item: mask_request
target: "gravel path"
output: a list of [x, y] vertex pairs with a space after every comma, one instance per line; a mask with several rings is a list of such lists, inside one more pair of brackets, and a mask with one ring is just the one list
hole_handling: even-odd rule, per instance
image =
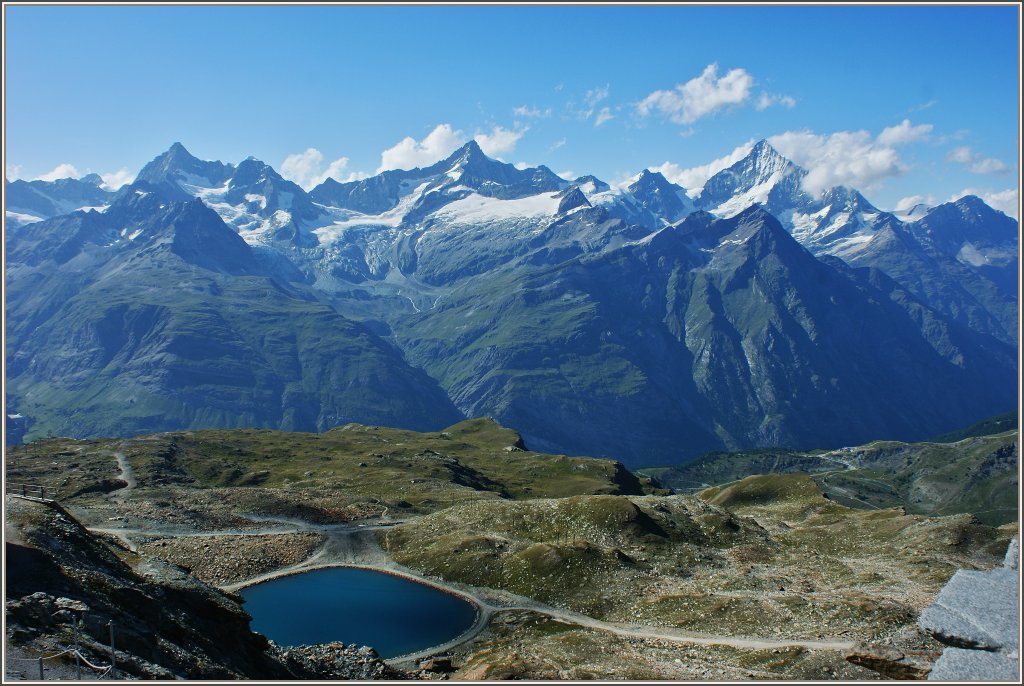
[[[505, 611], [529, 610], [569, 623], [630, 638], [643, 638], [709, 645], [722, 645], [751, 650], [772, 649], [797, 646], [810, 650], [850, 651], [856, 642], [846, 640], [768, 639], [695, 633], [673, 628], [630, 623], [608, 622], [502, 591], [479, 589], [448, 583], [435, 578], [426, 578], [392, 561], [378, 545], [373, 530], [384, 526], [379, 524], [356, 529], [330, 531], [326, 542], [313, 556], [299, 564], [224, 587], [231, 591], [282, 576], [333, 566], [355, 566], [399, 575], [462, 597], [478, 607], [477, 621], [467, 632], [447, 643], [418, 653], [388, 661], [398, 665], [413, 663], [419, 658], [444, 652], [470, 640], [485, 628], [494, 614]], [[489, 591], [508, 599], [510, 603], [498, 602], [483, 596]]]
[[359, 525], [344, 524], [316, 525], [294, 519], [260, 518], [261, 522], [275, 525], [251, 530], [236, 529], [208, 532], [185, 531], [178, 527], [160, 527], [156, 530], [117, 528], [91, 528], [95, 532], [113, 534], [125, 540], [127, 535], [176, 537], [259, 536], [284, 533], [315, 532], [325, 536], [326, 540], [315, 553], [303, 561], [240, 581], [219, 586], [225, 591], [234, 592], [248, 586], [284, 576], [328, 567], [353, 566], [399, 575], [461, 597], [478, 607], [477, 619], [470, 629], [451, 641], [411, 655], [402, 656], [388, 661], [397, 666], [415, 664], [420, 658], [448, 651], [474, 638], [487, 626], [494, 614], [507, 611], [533, 611], [564, 622], [629, 638], [641, 638], [708, 645], [722, 645], [751, 650], [773, 649], [796, 646], [811, 650], [850, 651], [855, 645], [854, 641], [791, 639], [765, 639], [758, 637], [723, 636], [690, 632], [675, 628], [634, 623], [608, 622], [506, 592], [452, 584], [436, 578], [426, 578], [392, 561], [377, 542], [375, 530], [392, 526], [397, 523], [379, 520]]
[[111, 495], [114, 501], [120, 503], [131, 490], [136, 488], [138, 484], [132, 468], [128, 462], [123, 452], [115, 452], [114, 454], [120, 474], [119, 478], [127, 484], [122, 488], [112, 492]]

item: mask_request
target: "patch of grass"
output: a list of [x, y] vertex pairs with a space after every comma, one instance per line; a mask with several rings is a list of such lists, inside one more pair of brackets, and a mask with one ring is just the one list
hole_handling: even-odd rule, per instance
[[379, 502], [396, 508], [401, 502], [429, 512], [472, 500], [498, 498], [567, 497], [582, 494], [641, 493], [642, 485], [616, 461], [540, 453], [526, 450], [519, 435], [487, 418], [464, 421], [442, 431], [425, 433], [384, 427], [349, 424], [320, 434], [253, 429], [209, 430], [164, 433], [117, 440], [78, 441], [73, 439], [52, 439], [10, 448], [7, 457], [8, 478], [59, 488], [62, 499], [119, 474], [113, 454], [123, 452], [142, 490], [172, 486], [206, 489], [231, 488], [259, 488], [291, 500], [300, 491], [327, 489], [342, 493], [348, 502]]
[[[798, 452], [779, 450], [764, 450], [733, 453], [708, 453], [685, 465], [641, 470], [658, 478], [660, 483], [671, 488], [694, 491], [708, 484], [725, 486], [754, 475], [806, 473], [812, 475], [819, 488], [836, 503], [860, 509], [902, 507], [911, 513], [930, 515], [970, 513], [986, 524], [997, 525], [1017, 520], [1018, 470], [1017, 431], [1007, 431], [963, 438], [956, 443], [876, 441], [863, 446], [835, 451]], [[997, 418], [985, 425], [990, 429], [1005, 425]]]

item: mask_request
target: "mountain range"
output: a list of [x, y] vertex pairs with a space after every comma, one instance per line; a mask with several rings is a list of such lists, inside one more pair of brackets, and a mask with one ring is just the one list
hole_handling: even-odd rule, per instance
[[489, 158], [473, 141], [431, 166], [342, 183], [329, 179], [308, 192], [253, 157], [234, 165], [197, 159], [177, 142], [117, 192], [106, 192], [92, 179], [7, 183], [7, 406], [30, 420], [28, 439], [49, 434], [94, 436], [206, 427], [256, 426], [317, 432], [351, 421], [427, 430], [485, 414], [519, 430], [530, 446], [550, 452], [611, 456], [632, 464], [673, 463], [709, 450], [771, 446], [834, 447], [879, 438], [918, 440], [1017, 406], [1018, 222], [972, 196], [900, 216], [877, 209], [855, 189], [835, 187], [814, 195], [803, 188], [807, 173], [761, 140], [742, 160], [712, 176], [694, 198], [657, 172], [645, 171], [620, 188], [588, 175], [569, 182], [543, 166], [523, 169]]

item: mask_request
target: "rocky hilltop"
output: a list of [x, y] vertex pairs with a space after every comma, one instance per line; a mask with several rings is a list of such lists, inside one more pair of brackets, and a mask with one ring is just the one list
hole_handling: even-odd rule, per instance
[[[368, 653], [346, 652], [342, 646], [286, 652], [248, 629], [250, 619], [236, 596], [219, 591], [179, 567], [151, 558], [139, 558], [115, 543], [91, 534], [59, 504], [8, 497], [5, 512], [6, 597], [7, 639], [17, 657], [5, 663], [6, 677], [38, 678], [37, 664], [30, 658], [59, 653], [76, 640], [83, 657], [95, 666], [110, 666], [110, 623], [114, 637], [115, 678], [224, 680], [246, 678], [275, 679], [324, 679], [397, 678], [404, 676]], [[62, 661], [43, 664], [48, 674], [72, 678], [73, 656], [65, 655]]]

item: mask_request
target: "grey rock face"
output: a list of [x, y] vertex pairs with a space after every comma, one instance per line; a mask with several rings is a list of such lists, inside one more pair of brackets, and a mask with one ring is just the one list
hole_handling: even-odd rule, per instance
[[928, 680], [939, 681], [1014, 681], [1017, 677], [1017, 662], [999, 654], [984, 651], [963, 649], [950, 647], [946, 649], [936, 662], [928, 676]]
[[1004, 568], [1016, 571], [1019, 569], [1019, 542], [1017, 538], [1014, 538], [1009, 544], [1004, 561]]
[[1016, 611], [1017, 605], [1016, 570], [1003, 568], [989, 572], [982, 572], [959, 570], [942, 590], [933, 605], [925, 609], [920, 618], [921, 624], [939, 640], [950, 645], [991, 651], [1016, 650], [1018, 644]]
[[928, 680], [1012, 680], [1018, 675], [1019, 663], [1019, 543], [1015, 538], [1009, 545], [1003, 567], [987, 572], [959, 570], [939, 594], [935, 602], [922, 613], [919, 623], [937, 639], [949, 646], [933, 667]]

